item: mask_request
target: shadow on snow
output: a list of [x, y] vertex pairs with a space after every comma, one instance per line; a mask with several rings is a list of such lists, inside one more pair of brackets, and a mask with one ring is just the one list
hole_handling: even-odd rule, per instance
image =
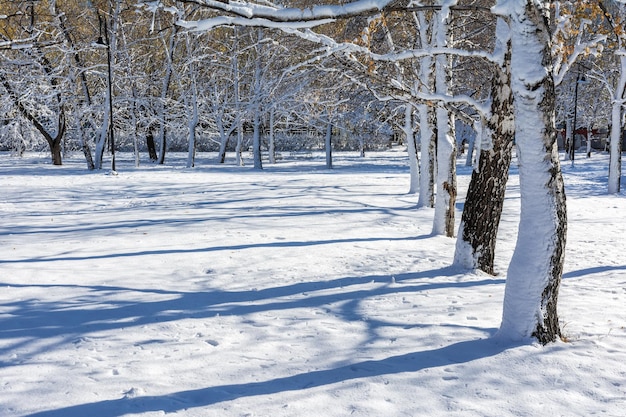
[[116, 417], [124, 415], [131, 411], [135, 413], [158, 411], [169, 413], [196, 407], [208, 406], [241, 398], [321, 387], [362, 378], [369, 378], [378, 376], [420, 371], [425, 369], [469, 362], [483, 358], [497, 355], [508, 348], [492, 339], [479, 339], [477, 340], [460, 342], [440, 348], [390, 357], [379, 360], [368, 360], [330, 369], [313, 371], [260, 382], [251, 382], [236, 384], [220, 385], [193, 390], [182, 391], [160, 396], [123, 397], [119, 399], [101, 401], [34, 413], [29, 417], [67, 417], [96, 415], [100, 417]]

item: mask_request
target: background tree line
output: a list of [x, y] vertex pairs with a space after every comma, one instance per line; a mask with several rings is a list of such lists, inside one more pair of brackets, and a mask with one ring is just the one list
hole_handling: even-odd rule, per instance
[[[106, 120], [107, 63], [105, 51], [95, 43], [103, 37], [105, 24], [111, 37], [114, 126], [119, 149], [145, 152], [146, 157], [163, 162], [166, 150], [188, 150], [188, 110], [197, 103], [198, 117], [194, 146], [202, 150], [233, 150], [252, 137], [253, 102], [259, 101], [265, 149], [271, 136], [279, 149], [316, 148], [325, 134], [328, 115], [336, 117], [334, 147], [341, 149], [381, 148], [393, 134], [405, 136], [402, 97], [396, 87], [410, 91], [417, 75], [427, 68], [422, 57], [402, 62], [347, 61], [346, 57], [335, 55], [322, 59], [316, 45], [278, 30], [264, 29], [260, 45], [255, 28], [222, 27], [208, 32], [189, 33], [175, 23], [181, 20], [203, 19], [213, 13], [190, 2], [178, 2], [177, 13], [160, 10], [154, 14], [140, 7], [136, 0], [71, 1], [67, 0], [0, 0], [1, 78], [3, 101], [1, 117], [0, 147], [18, 152], [50, 146], [53, 163], [62, 163], [62, 151], [90, 150], [96, 155], [90, 167], [98, 167], [105, 148], [102, 131], [107, 131]], [[577, 128], [606, 129], [611, 125], [610, 88], [619, 78], [621, 68], [613, 53], [621, 48], [621, 37], [612, 35], [588, 48], [587, 57], [565, 76], [558, 90], [558, 125], [568, 129], [572, 123], [575, 85], [579, 86], [578, 97]], [[421, 22], [403, 12], [391, 12], [377, 19], [358, 17], [322, 27], [320, 32], [337, 39], [363, 45], [375, 52], [415, 48], [425, 41], [426, 22], [435, 15], [424, 13]], [[557, 2], [561, 22], [554, 22], [556, 47], [564, 60], [575, 51], [577, 42], [596, 33], [620, 32], [620, 13], [616, 5], [614, 29], [603, 15], [599, 2]], [[495, 20], [487, 10], [492, 1], [467, 1], [467, 9], [454, 14], [450, 31], [455, 47], [471, 50], [490, 48], [494, 41]], [[478, 100], [489, 97], [490, 66], [470, 57], [454, 57], [449, 73], [450, 89]], [[257, 52], [263, 54], [261, 90], [254, 92], [254, 56]], [[473, 111], [462, 104], [455, 109], [471, 116]], [[474, 133], [458, 139], [473, 144]], [[412, 128], [422, 137], [423, 133], [418, 122]], [[392, 85], [386, 81], [390, 75], [397, 82]], [[581, 28], [582, 21], [596, 21]], [[291, 5], [307, 6], [306, 0]], [[584, 74], [585, 85], [580, 84], [580, 74]]]

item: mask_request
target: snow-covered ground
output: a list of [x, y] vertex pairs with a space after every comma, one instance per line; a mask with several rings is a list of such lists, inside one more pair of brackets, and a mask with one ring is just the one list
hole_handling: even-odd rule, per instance
[[[568, 196], [569, 228], [566, 264], [560, 299], [561, 322], [569, 340], [544, 347], [530, 343], [507, 345], [491, 338], [499, 326], [507, 265], [514, 247], [519, 210], [519, 181], [514, 167], [502, 222], [497, 257], [498, 277], [451, 268], [455, 239], [431, 236], [432, 209], [415, 209], [416, 196], [408, 195], [408, 170], [404, 152], [390, 151], [359, 158], [354, 154], [336, 153], [335, 170], [327, 171], [320, 155], [297, 159], [291, 155], [260, 172], [231, 165], [215, 166], [213, 155], [200, 155], [195, 169], [183, 169], [185, 155], [170, 156], [170, 165], [133, 167], [130, 154], [117, 161], [119, 176], [88, 172], [79, 154], [60, 167], [50, 166], [47, 155], [0, 156], [0, 416], [76, 417], [159, 416], [409, 416], [624, 416], [626, 402], [626, 197], [606, 195], [608, 155], [598, 154], [563, 165]], [[470, 173], [459, 158], [459, 189], [466, 189]]]

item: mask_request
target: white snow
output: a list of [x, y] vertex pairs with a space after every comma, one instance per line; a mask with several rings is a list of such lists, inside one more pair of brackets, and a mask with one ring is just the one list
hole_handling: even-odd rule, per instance
[[[199, 154], [195, 169], [184, 169], [186, 155], [169, 155], [169, 165], [134, 168], [132, 155], [117, 154], [118, 176], [87, 172], [81, 155], [66, 160], [63, 167], [50, 166], [47, 155], [29, 154], [22, 159], [1, 153], [0, 254], [0, 416], [74, 417], [95, 416], [291, 416], [295, 417], [344, 416], [623, 416], [626, 403], [626, 197], [606, 194], [608, 156], [578, 157], [574, 167], [563, 166], [568, 196], [569, 237], [560, 302], [561, 323], [569, 340], [542, 347], [534, 343], [504, 345], [492, 338], [500, 325], [505, 276], [493, 277], [450, 267], [456, 240], [430, 235], [433, 211], [416, 208], [416, 196], [407, 194], [409, 180], [406, 153], [389, 151], [358, 158], [356, 154], [335, 153], [334, 170], [326, 170], [323, 152], [305, 160], [288, 155], [277, 165], [266, 164], [263, 171], [231, 165], [215, 166], [215, 155]], [[513, 167], [496, 256], [496, 268], [504, 275], [515, 244], [519, 214], [518, 171]], [[459, 194], [462, 200], [472, 168], [459, 163]]]

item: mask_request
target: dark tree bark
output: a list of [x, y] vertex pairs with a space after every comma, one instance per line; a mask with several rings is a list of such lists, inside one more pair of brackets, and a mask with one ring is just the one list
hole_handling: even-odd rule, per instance
[[149, 130], [146, 137], [146, 143], [149, 156], [150, 160], [153, 161], [157, 161], [158, 157], [157, 155], [154, 137], [153, 133]]
[[455, 263], [474, 269], [478, 269], [494, 276], [494, 259], [497, 233], [502, 212], [512, 153], [514, 134], [513, 117], [513, 97], [510, 85], [511, 79], [510, 73], [511, 45], [509, 40], [504, 57], [504, 65], [496, 68], [491, 89], [491, 116], [486, 124], [487, 132], [491, 138], [491, 149], [478, 149], [479, 153], [478, 169], [473, 172], [469, 186], [462, 216], [455, 256]]

